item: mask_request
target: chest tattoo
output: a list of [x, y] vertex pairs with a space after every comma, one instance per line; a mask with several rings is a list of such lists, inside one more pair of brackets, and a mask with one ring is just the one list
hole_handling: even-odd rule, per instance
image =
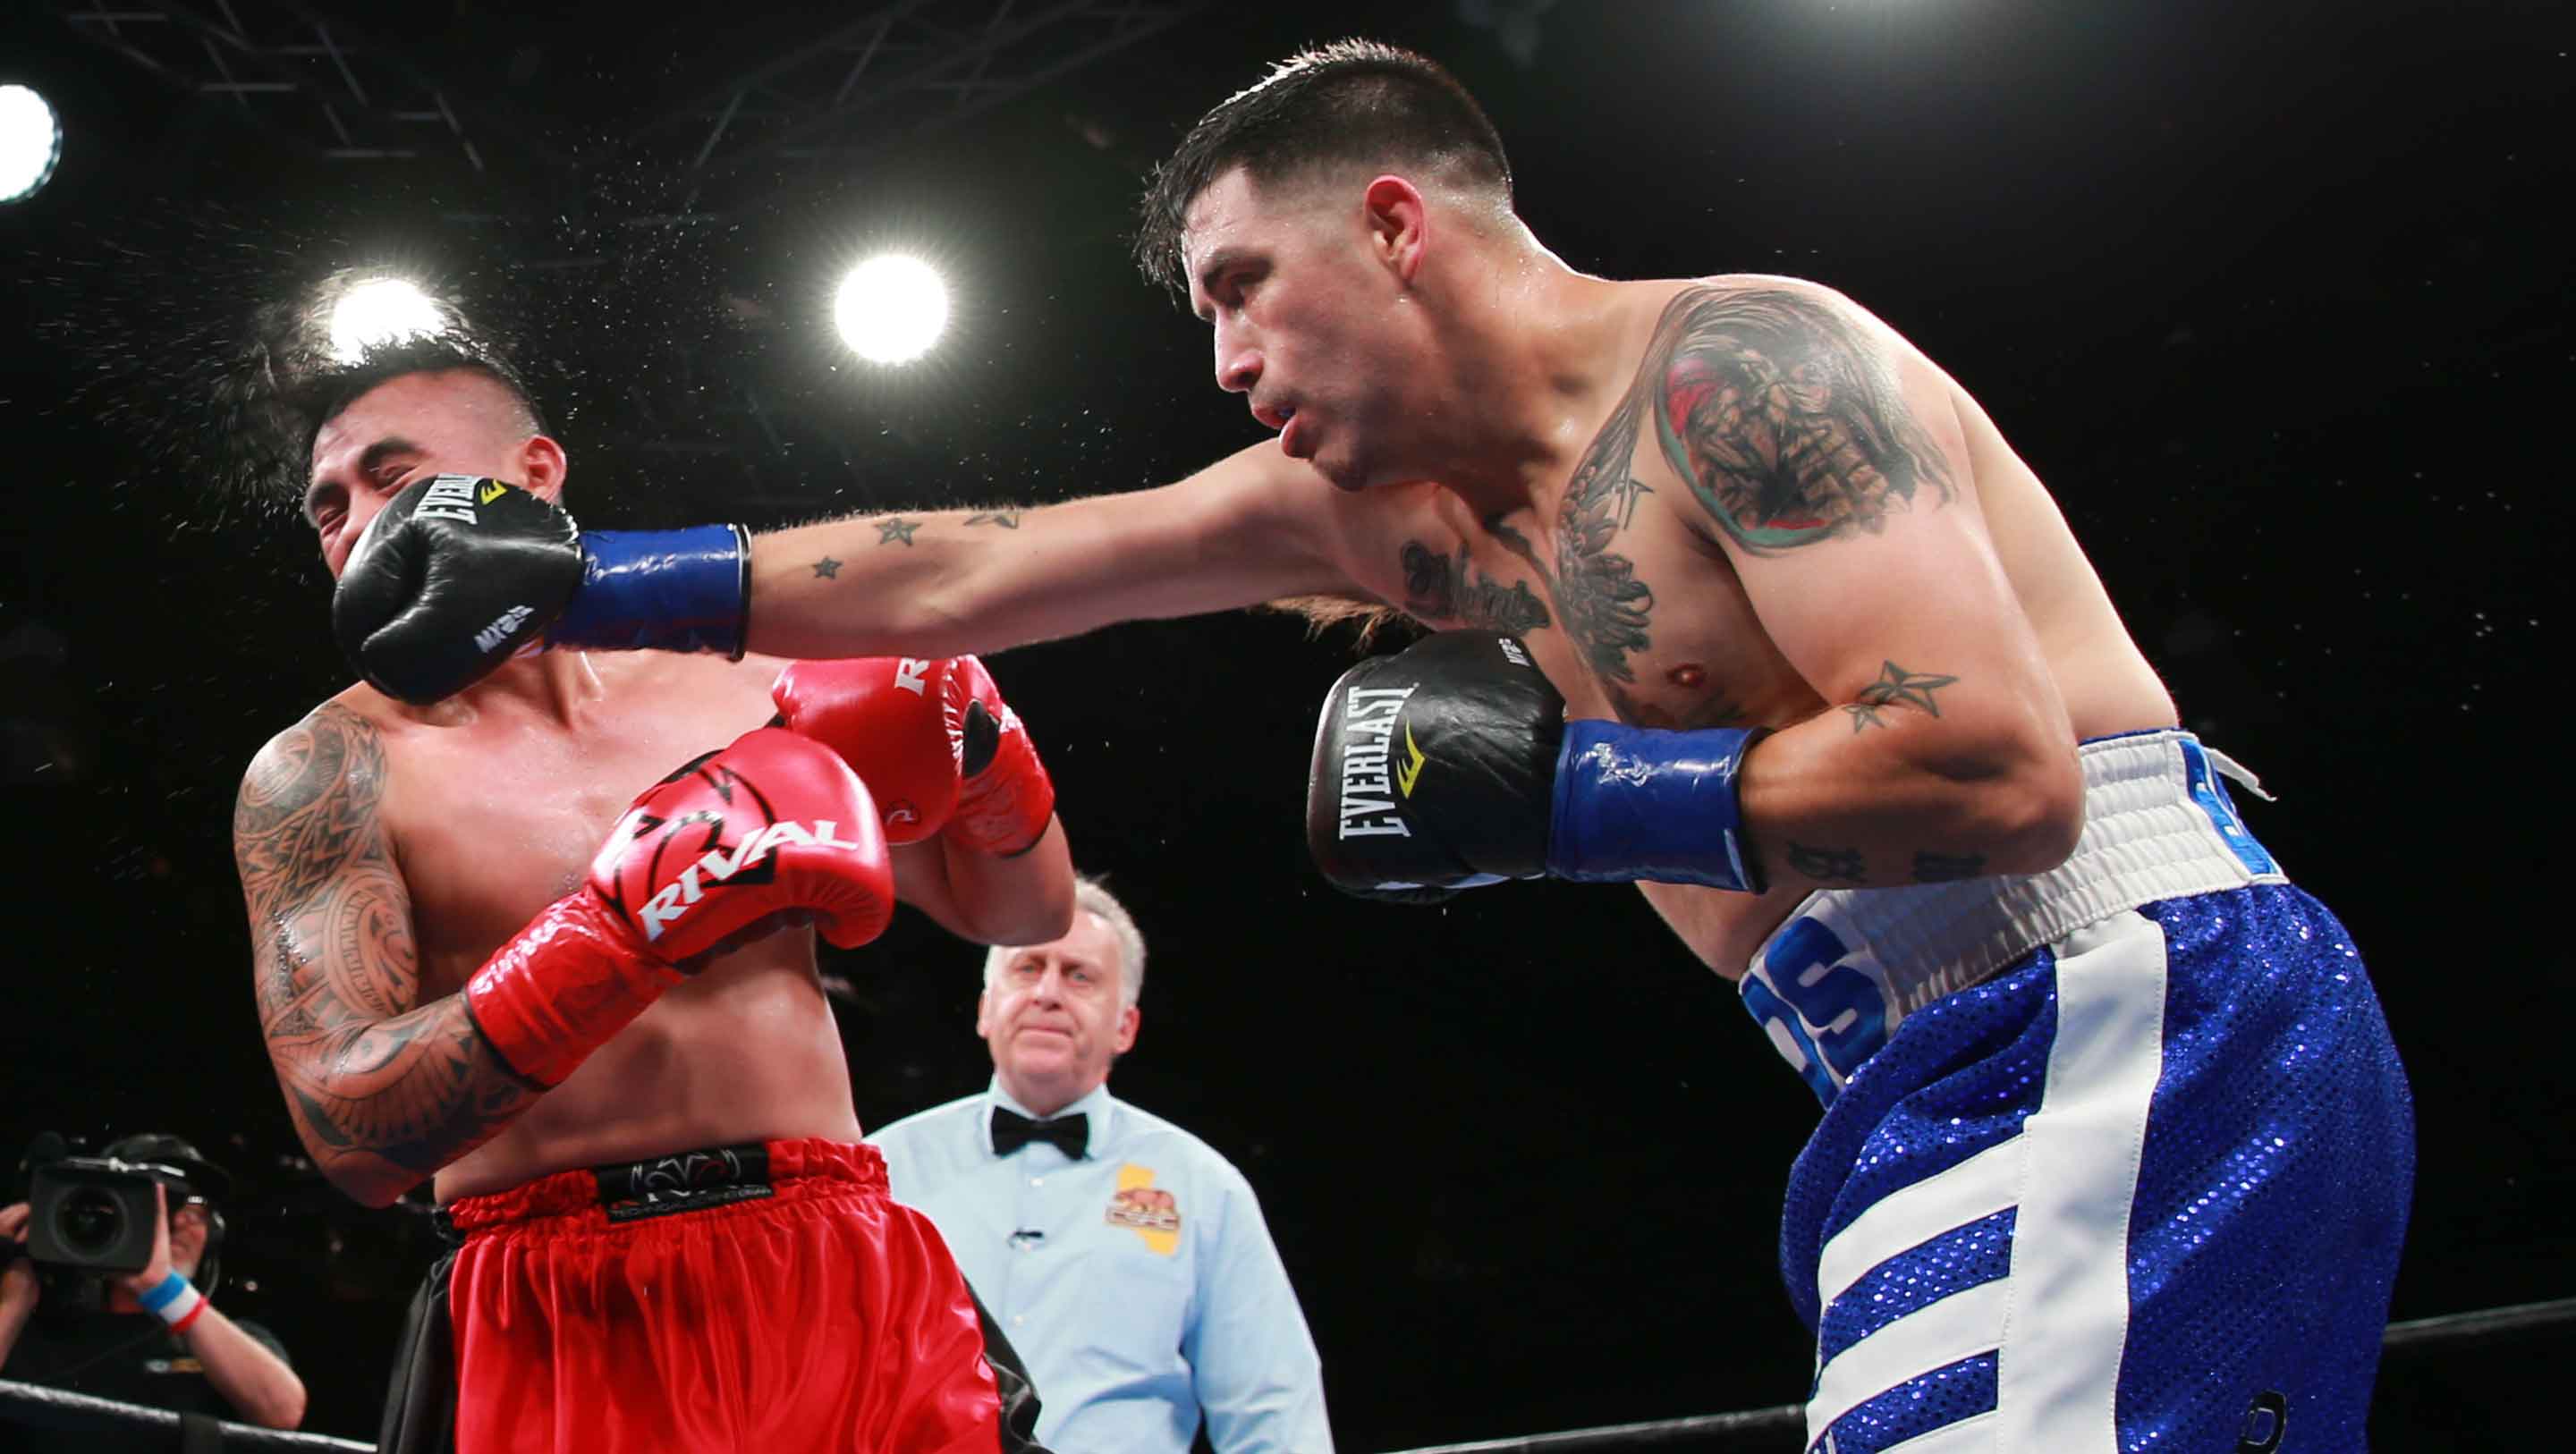
[[1521, 635], [1552, 624], [1548, 609], [1524, 581], [1503, 582], [1472, 566], [1468, 544], [1461, 542], [1454, 558], [1441, 555], [1419, 541], [1407, 541], [1401, 552], [1408, 611], [1435, 619], [1456, 619], [1471, 627]]

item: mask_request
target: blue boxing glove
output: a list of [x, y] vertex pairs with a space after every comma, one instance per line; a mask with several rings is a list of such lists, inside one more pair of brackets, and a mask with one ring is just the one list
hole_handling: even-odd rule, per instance
[[1434, 902], [1462, 889], [1507, 879], [1547, 876], [1585, 882], [1656, 881], [1759, 893], [1759, 874], [1743, 844], [1737, 785], [1745, 754], [1764, 729], [1657, 730], [1595, 720], [1565, 722], [1563, 700], [1516, 639], [1488, 632], [1448, 632], [1347, 671], [1326, 698], [1310, 772], [1307, 841], [1319, 868], [1335, 886], [1364, 897]]
[[425, 706], [461, 691], [532, 645], [743, 653], [750, 580], [748, 534], [732, 525], [659, 532], [582, 532], [567, 513], [534, 494], [497, 480], [445, 474], [415, 483], [387, 502], [354, 547], [334, 590], [333, 631], [352, 666], [374, 687], [400, 700]]

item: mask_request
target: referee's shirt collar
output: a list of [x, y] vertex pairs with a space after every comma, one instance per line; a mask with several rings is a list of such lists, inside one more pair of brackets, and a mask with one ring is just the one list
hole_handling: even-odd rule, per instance
[[1115, 1105], [1105, 1080], [1091, 1092], [1059, 1109], [1052, 1117], [1040, 1118], [1009, 1094], [996, 1074], [988, 1086], [983, 1109], [977, 1118], [979, 1141], [988, 1158], [993, 1155], [991, 1108], [998, 1106], [1030, 1120], [1050, 1120], [1079, 1113], [1088, 1117], [1086, 1130], [1090, 1158], [1097, 1159], [1110, 1140], [1112, 1115]]

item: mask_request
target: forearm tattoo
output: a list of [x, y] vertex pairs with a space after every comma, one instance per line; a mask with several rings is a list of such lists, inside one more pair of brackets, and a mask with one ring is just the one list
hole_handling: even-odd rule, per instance
[[961, 523], [968, 527], [986, 525], [1015, 530], [1019, 528], [1022, 511], [1017, 509], [980, 511], [971, 514]]
[[1792, 841], [1787, 842], [1786, 862], [1793, 871], [1818, 881], [1858, 884], [1866, 882], [1863, 855], [1857, 848], [1822, 848], [1805, 845]]
[[325, 1170], [409, 1185], [492, 1136], [538, 1093], [499, 1059], [466, 1017], [461, 995], [417, 1007], [419, 979], [408, 897], [377, 818], [386, 775], [382, 746], [374, 727], [346, 708], [328, 704], [264, 751], [244, 781], [234, 820], [235, 850], [254, 936], [255, 993], [262, 1031], [294, 1121]]
[[912, 547], [914, 533], [919, 530], [924, 522], [897, 516], [871, 522], [879, 533], [878, 546], [900, 543], [907, 548]]
[[1668, 310], [1658, 338], [1670, 336], [1658, 384], [1653, 418], [1662, 451], [1713, 520], [1742, 550], [1767, 555], [1882, 526], [1888, 513], [1907, 508], [1926, 490], [1933, 506], [1953, 498], [1956, 487], [1940, 447], [1912, 416], [1880, 350], [1854, 325], [1814, 299], [1784, 290], [1686, 290]]
[[1979, 877], [1985, 873], [1986, 856], [1982, 855], [1948, 855], [1920, 850], [1914, 857], [1912, 878], [1919, 883], [1943, 883]]

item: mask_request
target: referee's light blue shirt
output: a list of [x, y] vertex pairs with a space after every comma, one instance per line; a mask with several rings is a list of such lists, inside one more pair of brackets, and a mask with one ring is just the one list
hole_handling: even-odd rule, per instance
[[1028, 1367], [1043, 1406], [1037, 1438], [1057, 1454], [1186, 1454], [1203, 1415], [1219, 1454], [1331, 1454], [1319, 1356], [1254, 1195], [1238, 1170], [1189, 1132], [1111, 1097], [1105, 1085], [1057, 1112], [1088, 1117], [1088, 1156], [1076, 1162], [1042, 1141], [997, 1158], [989, 1134], [993, 1106], [1029, 1116], [995, 1079], [989, 1090], [899, 1120], [868, 1137], [887, 1159], [894, 1197], [927, 1213]]

